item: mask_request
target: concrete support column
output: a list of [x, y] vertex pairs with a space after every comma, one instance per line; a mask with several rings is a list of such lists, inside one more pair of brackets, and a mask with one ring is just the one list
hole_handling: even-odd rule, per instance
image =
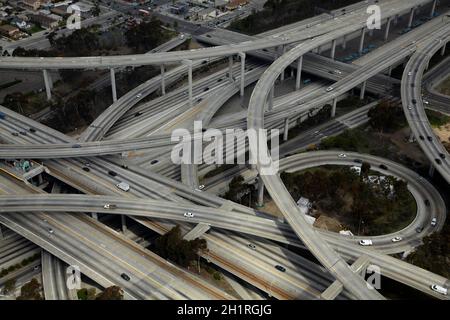
[[96, 220], [98, 220], [98, 214], [94, 212], [92, 214], [91, 212], [91, 217]]
[[51, 91], [52, 81], [49, 72], [45, 69], [44, 68], [43, 73], [44, 81], [46, 90], [47, 100], [50, 100], [51, 98]]
[[3, 240], [4, 239], [3, 230], [2, 228], [4, 227], [0, 224], [0, 240]]
[[125, 215], [121, 215], [121, 221], [122, 231], [124, 234], [127, 230], [126, 220], [126, 216]]
[[322, 53], [322, 46], [319, 46], [317, 49], [317, 53], [320, 54]]
[[193, 107], [193, 102], [192, 85], [193, 87], [192, 80], [192, 60], [184, 60], [183, 63], [188, 66], [188, 87], [189, 105], [191, 107]]
[[259, 176], [258, 181], [258, 193], [257, 206], [261, 207], [264, 206], [264, 183], [261, 177], [262, 176]]
[[333, 59], [335, 59], [336, 45], [336, 40], [333, 40], [332, 42], [331, 49], [331, 53], [330, 55], [331, 59], [335, 60]]
[[365, 28], [362, 28], [361, 30], [361, 34], [359, 46], [359, 54], [363, 54], [362, 53], [364, 47], [365, 33]]
[[245, 83], [245, 62], [246, 54], [244, 53], [239, 53], [240, 58], [241, 62], [241, 68], [240, 77], [241, 75], [240, 84], [240, 93], [241, 99], [244, 95]]
[[289, 118], [285, 118], [284, 128], [283, 141], [287, 141], [288, 140], [289, 124]]
[[384, 37], [384, 41], [387, 41], [389, 36], [390, 27], [392, 19], [392, 17], [389, 17], [387, 23], [386, 22], [386, 27]]
[[430, 165], [429, 171], [428, 173], [430, 177], [433, 177], [434, 176], [435, 168], [431, 163]]
[[113, 102], [116, 102], [117, 100], [116, 82], [115, 77], [115, 72], [114, 68], [110, 68], [110, 76], [111, 80], [112, 96]]
[[411, 130], [410, 135], [408, 140], [411, 144], [412, 143], [415, 141], [415, 137], [413, 132]]
[[164, 95], [166, 94], [165, 87], [165, 66], [163, 64], [160, 66], [161, 72], [161, 94]]
[[229, 70], [229, 78], [230, 82], [233, 82], [233, 56], [229, 56], [229, 62], [228, 66]]
[[337, 98], [334, 98], [332, 104], [331, 117], [334, 118], [336, 114], [337, 100]]
[[399, 14], [395, 15], [394, 20], [394, 26], [397, 26], [398, 22], [399, 15], [397, 15]]
[[444, 56], [445, 55], [446, 47], [448, 45], [444, 44], [441, 50], [441, 56]]
[[269, 93], [269, 97], [268, 108], [269, 111], [273, 110], [273, 106], [274, 94], [274, 87], [273, 85]]
[[412, 26], [413, 21], [414, 17], [415, 8], [412, 8], [410, 14], [408, 24], [408, 28], [411, 28]]
[[387, 71], [387, 75], [390, 76], [392, 75], [392, 72], [393, 68], [394, 67], [390, 66]]
[[431, 10], [430, 17], [433, 18], [435, 13], [437, 2], [437, 0], [434, 0], [432, 4], [432, 8]]
[[360, 95], [360, 100], [363, 100], [365, 96], [366, 84], [367, 84], [366, 81], [364, 81], [361, 86]]
[[301, 88], [301, 78], [302, 70], [303, 60], [303, 56], [300, 56], [297, 61], [297, 67], [296, 82], [295, 89], [298, 90]]
[[342, 45], [342, 49], [346, 50], [344, 49], [346, 49], [347, 41], [347, 37], [345, 34], [343, 37]]
[[[280, 75], [280, 80], [282, 83], [285, 79], [285, 69], [283, 69]], [[282, 49], [281, 54], [281, 55], [285, 55], [284, 54], [286, 50], [286, 46], [284, 45], [283, 44], [281, 51]]]

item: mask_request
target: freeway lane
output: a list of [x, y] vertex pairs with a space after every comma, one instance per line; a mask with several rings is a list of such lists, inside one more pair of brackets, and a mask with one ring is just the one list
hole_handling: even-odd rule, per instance
[[413, 133], [421, 148], [430, 161], [432, 167], [436, 168], [446, 181], [450, 184], [450, 156], [443, 145], [440, 142], [439, 138], [435, 135], [426, 115], [422, 96], [422, 84], [423, 74], [432, 56], [444, 45], [450, 40], [450, 20], [447, 16], [447, 26], [440, 31], [433, 33], [429, 40], [424, 46], [419, 48], [409, 61], [404, 71], [401, 90], [403, 109], [407, 120]]

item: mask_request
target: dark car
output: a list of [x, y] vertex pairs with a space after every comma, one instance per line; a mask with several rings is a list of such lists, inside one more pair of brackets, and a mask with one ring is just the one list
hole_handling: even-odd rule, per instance
[[18, 136], [20, 134], [16, 132], [14, 132], [10, 133], [14, 136]]
[[121, 276], [124, 280], [129, 281], [130, 281], [130, 278], [127, 274], [123, 273], [122, 272]]
[[123, 164], [120, 166], [124, 169], [128, 169], [128, 166], [124, 164]]
[[440, 165], [442, 164], [442, 163], [441, 159], [437, 158], [436, 157], [435, 162]]
[[412, 99], [412, 103], [415, 104], [417, 103], [417, 100], [416, 99]]
[[29, 131], [33, 133], [37, 132], [35, 131], [37, 130], [33, 128], [29, 128]]
[[150, 164], [153, 165], [159, 162], [159, 161], [155, 159], [156, 160], [152, 160]]
[[424, 202], [426, 206], [430, 206], [430, 201], [427, 199], [425, 199]]
[[442, 153], [439, 154], [440, 158], [445, 159], [445, 155]]
[[223, 81], [223, 78], [220, 78], [216, 81], [219, 82]]
[[421, 233], [423, 231], [423, 227], [417, 227], [416, 230], [417, 233]]
[[357, 163], [362, 163], [364, 162], [360, 159], [355, 159], [354, 162]]
[[90, 168], [86, 167], [81, 168], [86, 172], [90, 172]]
[[114, 177], [117, 176], [117, 173], [111, 170], [107, 172], [109, 173], [108, 174]]
[[140, 116], [141, 114], [142, 116], [142, 112], [137, 112], [133, 115], [136, 117]]
[[208, 91], [209, 89], [209, 87], [205, 87], [207, 88], [204, 88], [204, 92]]
[[431, 141], [433, 140], [431, 136], [427, 136], [428, 141], [432, 142]]
[[424, 136], [421, 135], [418, 137], [422, 140], [424, 140]]
[[386, 165], [382, 164], [379, 166], [379, 167], [384, 170], [388, 170], [388, 167]]
[[81, 148], [81, 145], [77, 144], [75, 144], [71, 146], [73, 147], [71, 148]]
[[20, 134], [26, 136], [27, 134], [28, 133], [24, 131], [20, 131]]
[[279, 265], [277, 265], [274, 267], [278, 270], [282, 272], [285, 272], [286, 270], [283, 266]]

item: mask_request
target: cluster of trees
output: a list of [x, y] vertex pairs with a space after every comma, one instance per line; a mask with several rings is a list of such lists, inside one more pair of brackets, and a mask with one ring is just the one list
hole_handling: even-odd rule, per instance
[[110, 286], [96, 296], [95, 300], [123, 300], [123, 291], [120, 287], [116, 286]]
[[54, 102], [52, 101], [48, 101], [42, 97], [35, 95], [31, 93], [27, 93], [15, 92], [16, 93], [7, 94], [4, 98], [3, 102], [3, 106], [9, 109], [21, 114], [28, 115], [32, 113], [52, 106]]
[[37, 253], [32, 256], [28, 258], [23, 259], [21, 262], [14, 265], [12, 265], [5, 269], [6, 268], [2, 268], [0, 272], [0, 278], [5, 276], [10, 273], [23, 267], [40, 258], [40, 254], [38, 253]]
[[396, 229], [401, 224], [402, 226], [410, 221], [415, 210], [414, 200], [408, 190], [405, 182], [392, 177], [388, 177], [378, 185], [367, 183], [367, 178], [370, 172], [370, 165], [363, 163], [360, 176], [348, 168], [341, 168], [333, 170], [320, 169], [301, 173], [282, 173], [281, 177], [295, 200], [303, 196], [314, 202], [314, 207], [325, 213], [332, 213], [343, 218], [348, 225], [349, 229], [356, 233], [373, 235], [384, 230]]
[[52, 117], [45, 120], [44, 123], [57, 130], [65, 133], [74, 130], [75, 128], [90, 124], [95, 118], [98, 102], [99, 104], [97, 91], [84, 89], [74, 96], [70, 97], [66, 102], [59, 98], [55, 98], [54, 102], [51, 104], [50, 108], [52, 112]]
[[150, 21], [146, 21], [134, 26], [130, 27], [125, 33], [126, 40], [128, 46], [134, 48], [138, 52], [146, 52], [150, 50], [164, 42], [167, 37], [166, 32], [162, 27], [161, 21], [153, 17]]
[[420, 267], [441, 275], [447, 278], [450, 278], [450, 225], [448, 220], [441, 231], [442, 232], [437, 232], [423, 238], [423, 244], [419, 247], [407, 257], [407, 261]]
[[264, 5], [264, 9], [258, 12], [253, 11], [251, 15], [241, 20], [235, 21], [231, 24], [230, 29], [250, 34], [256, 34], [314, 16], [318, 8], [328, 10], [332, 10], [358, 2], [358, 0], [268, 0]]
[[64, 35], [60, 37], [55, 38], [54, 34], [49, 34], [48, 38], [53, 48], [60, 53], [65, 56], [86, 56], [91, 55], [97, 50], [101, 49], [98, 34], [90, 28], [82, 28], [77, 30], [76, 30], [67, 36]]
[[223, 198], [234, 202], [242, 204], [253, 208], [256, 203], [257, 197], [257, 192], [256, 188], [252, 185], [248, 184], [244, 182], [244, 178], [241, 176], [237, 176], [232, 179], [229, 185], [229, 189], [223, 196]]
[[339, 149], [349, 151], [358, 151], [364, 149], [368, 147], [368, 141], [364, 137], [359, 130], [345, 130], [343, 133], [337, 136], [328, 137], [322, 140], [320, 144], [320, 148], [324, 150], [333, 149]]
[[197, 238], [193, 240], [189, 241], [183, 239], [181, 233], [181, 228], [177, 225], [168, 232], [160, 237], [155, 241], [155, 250], [158, 254], [167, 259], [173, 261], [178, 264], [184, 267], [187, 267], [198, 258], [198, 252], [207, 250], [207, 243], [205, 239], [201, 239]]
[[38, 281], [34, 278], [31, 281], [22, 286], [20, 296], [17, 297], [16, 300], [41, 300], [43, 299], [40, 292], [41, 292], [41, 286]]
[[372, 128], [381, 132], [392, 132], [401, 128], [406, 125], [406, 120], [404, 116], [403, 109], [396, 103], [392, 103], [388, 101], [382, 101], [375, 107], [368, 111], [368, 115], [370, 119], [369, 122]]

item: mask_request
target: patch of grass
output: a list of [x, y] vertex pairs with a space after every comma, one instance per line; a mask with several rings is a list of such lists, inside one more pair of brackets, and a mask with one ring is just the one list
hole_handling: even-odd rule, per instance
[[450, 122], [450, 116], [445, 115], [439, 112], [431, 110], [426, 110], [426, 114], [428, 119], [430, 123], [433, 127], [440, 127]]

